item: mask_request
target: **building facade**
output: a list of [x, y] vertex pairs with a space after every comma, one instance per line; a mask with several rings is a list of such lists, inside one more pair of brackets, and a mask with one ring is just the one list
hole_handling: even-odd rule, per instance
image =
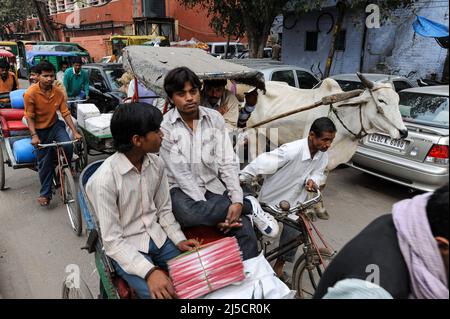
[[[411, 10], [395, 10], [389, 22], [381, 23], [381, 28], [366, 28], [366, 15], [364, 11], [352, 11], [347, 13], [344, 18], [342, 32], [338, 38], [336, 50], [331, 69], [331, 75], [346, 73], [364, 72], [394, 74], [408, 76], [412, 79], [435, 77], [440, 80], [443, 76], [445, 62], [448, 55], [448, 49], [443, 48], [432, 38], [425, 38], [415, 34], [412, 25], [418, 15], [423, 16], [431, 20], [448, 25], [449, 21], [448, 1], [439, 0], [418, 0]], [[337, 9], [331, 6], [323, 10], [311, 12], [299, 17], [290, 16], [285, 18], [283, 33], [283, 62], [313, 69], [316, 74], [319, 68], [324, 71], [332, 40], [332, 29], [337, 18]]]

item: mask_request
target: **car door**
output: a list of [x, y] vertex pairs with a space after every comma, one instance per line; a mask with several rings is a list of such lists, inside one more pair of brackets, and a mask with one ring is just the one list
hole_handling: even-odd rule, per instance
[[284, 82], [293, 87], [297, 87], [296, 82], [296, 76], [294, 72], [294, 70], [278, 70], [273, 72], [270, 79], [271, 81], [275, 81]]
[[104, 93], [106, 92], [108, 87], [104, 78], [101, 70], [96, 68], [89, 68], [89, 74], [90, 98], [89, 102], [95, 104], [103, 114], [103, 111], [107, 109], [109, 104], [110, 100]]
[[314, 76], [307, 72], [302, 70], [296, 70], [297, 77], [298, 83], [298, 87], [301, 89], [311, 89], [316, 86], [319, 82], [319, 80], [314, 77]]

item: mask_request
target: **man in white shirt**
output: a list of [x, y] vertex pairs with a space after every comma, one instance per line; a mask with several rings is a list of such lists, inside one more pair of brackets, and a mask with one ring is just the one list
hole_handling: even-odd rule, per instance
[[[258, 198], [261, 203], [272, 204], [278, 205], [283, 200], [288, 201], [292, 206], [299, 202], [304, 202], [308, 196], [308, 192], [318, 188], [325, 176], [325, 172], [328, 162], [328, 157], [326, 152], [329, 148], [335, 137], [336, 133], [336, 128], [333, 122], [327, 116], [314, 121], [307, 138], [286, 144], [271, 152], [260, 155], [244, 169], [240, 172], [240, 180], [244, 183], [259, 175], [263, 175], [265, 179]], [[283, 268], [286, 261], [292, 263], [294, 260], [296, 249], [292, 249], [278, 259], [274, 267], [276, 274], [281, 278], [283, 274]], [[298, 235], [296, 230], [288, 226], [284, 226], [280, 241], [280, 246], [288, 243]]]
[[102, 239], [106, 253], [112, 260], [118, 275], [125, 279], [135, 290], [140, 298], [172, 299], [176, 297], [173, 285], [167, 274], [167, 261], [179, 255], [181, 252], [190, 250], [199, 243], [194, 240], [187, 240], [173, 214], [168, 182], [163, 161], [155, 153], [159, 151], [163, 136], [159, 128], [163, 118], [160, 111], [143, 103], [120, 104], [111, 119], [111, 131], [117, 152], [106, 160], [91, 178], [86, 187], [88, 198], [92, 203], [100, 226]]

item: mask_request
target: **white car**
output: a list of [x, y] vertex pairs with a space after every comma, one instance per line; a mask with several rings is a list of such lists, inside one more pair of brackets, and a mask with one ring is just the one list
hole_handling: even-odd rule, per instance
[[264, 74], [265, 81], [275, 81], [284, 82], [290, 85], [290, 86], [302, 89], [311, 89], [316, 86], [319, 82], [315, 75], [306, 69], [291, 65], [286, 65], [278, 61], [265, 59], [233, 59], [231, 62], [251, 68], [259, 71]]
[[[209, 53], [214, 56], [224, 58], [225, 56], [225, 50], [227, 43], [228, 42], [211, 42], [207, 44], [209, 48]], [[243, 52], [247, 50], [246, 46], [244, 44], [236, 42], [230, 42], [229, 45], [228, 54], [228, 58], [232, 59], [236, 58], [242, 54]]]

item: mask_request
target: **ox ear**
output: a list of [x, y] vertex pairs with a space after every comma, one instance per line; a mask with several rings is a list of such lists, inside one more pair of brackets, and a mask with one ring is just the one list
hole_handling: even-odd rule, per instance
[[392, 76], [389, 76], [387, 80], [382, 81], [382, 83], [391, 85], [392, 89], [396, 90], [395, 89], [395, 86], [393, 81]]

